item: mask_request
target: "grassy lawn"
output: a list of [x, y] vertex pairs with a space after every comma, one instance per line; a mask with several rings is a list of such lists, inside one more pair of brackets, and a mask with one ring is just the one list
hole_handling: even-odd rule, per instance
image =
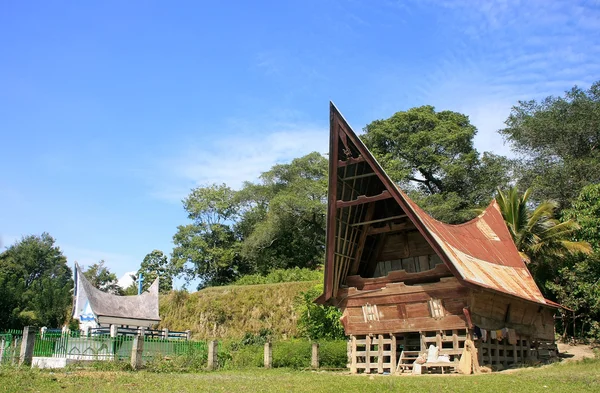
[[175, 374], [140, 372], [119, 372], [81, 370], [69, 372], [57, 372], [0, 368], [0, 392], [115, 392], [313, 392], [501, 392], [600, 392], [600, 360], [583, 360], [585, 361], [551, 365], [539, 368], [530, 368], [507, 373], [484, 374], [475, 376], [442, 375], [426, 376], [356, 376], [345, 373], [298, 371], [283, 369], [266, 370], [260, 369], [208, 372], [192, 374]]

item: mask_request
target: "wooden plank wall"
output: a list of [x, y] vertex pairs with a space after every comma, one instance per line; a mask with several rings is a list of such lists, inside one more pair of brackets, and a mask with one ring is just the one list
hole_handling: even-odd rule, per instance
[[554, 309], [529, 302], [486, 291], [473, 290], [469, 301], [469, 305], [473, 323], [481, 328], [489, 330], [497, 330], [505, 327], [514, 329], [522, 335], [530, 337], [532, 340], [549, 341], [554, 342]]
[[[414, 285], [406, 285], [402, 283], [393, 283], [380, 290], [369, 290], [361, 291], [354, 288], [344, 289], [345, 298], [339, 306], [343, 311], [342, 321], [346, 334], [359, 335], [427, 331], [436, 331], [466, 328], [466, 321], [462, 310], [468, 303], [469, 290], [461, 285], [454, 277], [442, 278], [440, 282]], [[434, 317], [431, 313], [429, 302], [432, 298], [440, 300], [443, 311], [443, 317]], [[372, 306], [376, 306], [377, 315], [373, 318], [365, 316], [365, 308], [373, 310]]]

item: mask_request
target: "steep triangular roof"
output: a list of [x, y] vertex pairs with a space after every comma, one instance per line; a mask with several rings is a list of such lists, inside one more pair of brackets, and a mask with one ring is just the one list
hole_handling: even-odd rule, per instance
[[75, 306], [73, 312], [73, 317], [76, 318], [83, 312], [87, 303], [96, 317], [112, 317], [139, 320], [159, 322], [159, 278], [156, 279], [147, 291], [139, 295], [129, 296], [122, 296], [106, 293], [94, 287], [82, 273], [79, 264], [75, 263]]
[[[330, 108], [329, 190], [328, 199], [327, 237], [324, 293], [321, 302], [334, 297], [348, 275], [356, 274], [368, 231], [364, 223], [381, 221], [385, 219], [373, 220], [372, 210], [363, 206], [393, 198], [403, 213], [396, 217], [405, 217], [412, 223], [455, 276], [466, 285], [494, 291], [526, 300], [555, 307], [554, 303], [544, 298], [520, 256], [501, 215], [497, 204], [494, 200], [481, 215], [471, 221], [458, 225], [445, 224], [434, 219], [413, 202], [389, 177], [371, 153], [350, 127], [332, 102]], [[356, 181], [367, 177], [378, 179], [368, 185], [369, 195], [360, 195]], [[343, 184], [351, 178], [354, 186]]]

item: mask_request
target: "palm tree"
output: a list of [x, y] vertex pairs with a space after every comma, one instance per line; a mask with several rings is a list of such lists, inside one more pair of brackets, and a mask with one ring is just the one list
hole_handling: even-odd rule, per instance
[[498, 189], [497, 201], [509, 231], [521, 256], [526, 263], [530, 264], [530, 268], [536, 268], [544, 262], [554, 266], [554, 262], [569, 254], [583, 253], [587, 254], [591, 253], [591, 246], [586, 242], [571, 241], [570, 239], [579, 226], [575, 221], [571, 220], [561, 222], [555, 218], [555, 211], [558, 204], [552, 201], [544, 201], [533, 210], [528, 208], [527, 203], [532, 189], [527, 189], [523, 195], [519, 195], [518, 190], [514, 186], [505, 193]]

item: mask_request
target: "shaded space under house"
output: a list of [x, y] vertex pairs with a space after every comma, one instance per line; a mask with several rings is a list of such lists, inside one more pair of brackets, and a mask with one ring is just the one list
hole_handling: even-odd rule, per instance
[[493, 201], [478, 218], [459, 225], [450, 225], [435, 220], [420, 208], [392, 181], [332, 103], [330, 117], [329, 183], [324, 293], [317, 299], [318, 303], [337, 306], [343, 313], [341, 320], [346, 333], [350, 338], [351, 372], [391, 372], [409, 370], [418, 355], [434, 344], [454, 362], [462, 354], [465, 340], [474, 340], [480, 364], [507, 366], [546, 356], [554, 345], [554, 314], [559, 305], [544, 298], [523, 261], [507, 229], [497, 203]]
[[104, 292], [94, 287], [83, 274], [79, 266], [75, 263], [75, 288], [73, 313], [72, 317], [79, 320], [81, 330], [94, 329], [111, 326], [140, 328], [148, 328], [159, 323], [161, 319], [159, 315], [159, 278], [155, 280], [148, 290], [138, 295], [130, 296], [120, 296]]

